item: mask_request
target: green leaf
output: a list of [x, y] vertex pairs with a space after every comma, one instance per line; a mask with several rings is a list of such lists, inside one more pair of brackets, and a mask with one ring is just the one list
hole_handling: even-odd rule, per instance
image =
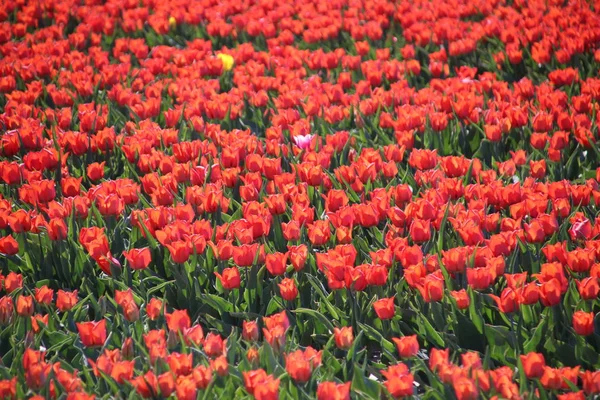
[[446, 347], [445, 342], [440, 335], [431, 324], [426, 316], [420, 314], [421, 323], [425, 329], [427, 340], [433, 344], [438, 347]]
[[339, 321], [340, 317], [341, 311], [334, 307], [328, 299], [326, 293], [325, 295], [324, 289], [320, 281], [316, 278], [310, 274], [306, 274], [307, 279], [316, 292], [321, 298], [321, 300], [326, 307], [332, 318]]
[[480, 334], [483, 334], [483, 329], [484, 323], [480, 311], [476, 308], [475, 299], [476, 301], [475, 295], [473, 290], [469, 286], [468, 293], [470, 297], [469, 312], [470, 318]]
[[396, 353], [396, 349], [393, 343], [384, 338], [382, 334], [372, 326], [364, 324], [358, 322], [358, 325], [363, 332], [364, 332], [367, 337], [381, 344], [382, 347], [387, 351], [392, 354]]
[[200, 298], [207, 304], [217, 311], [222, 314], [230, 312], [233, 308], [233, 305], [228, 301], [216, 295], [212, 294], [200, 294]]
[[524, 352], [527, 353], [536, 351], [537, 347], [541, 341], [543, 336], [544, 332], [546, 332], [547, 319], [542, 319], [541, 321], [530, 336], [530, 337], [524, 344]]
[[314, 318], [320, 322], [326, 327], [329, 332], [333, 333], [334, 327], [332, 323], [331, 323], [329, 319], [319, 312], [315, 310], [304, 308], [298, 308], [292, 312], [299, 314], [305, 314], [310, 316]]
[[376, 399], [380, 398], [381, 386], [376, 382], [370, 379], [367, 379], [363, 374], [363, 372], [359, 365], [355, 364], [351, 387], [352, 391], [360, 398]]

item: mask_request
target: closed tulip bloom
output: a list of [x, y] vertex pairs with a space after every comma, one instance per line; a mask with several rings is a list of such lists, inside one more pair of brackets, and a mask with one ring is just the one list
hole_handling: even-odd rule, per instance
[[297, 350], [291, 353], [287, 354], [285, 358], [286, 370], [293, 380], [299, 383], [303, 383], [309, 380], [314, 369], [321, 364], [321, 359], [322, 351], [316, 351], [311, 347], [307, 347], [304, 351], [300, 350]]
[[102, 179], [104, 176], [104, 170], [105, 162], [100, 163], [95, 162], [90, 164], [87, 167], [87, 177], [92, 181], [96, 181]]
[[189, 258], [191, 251], [190, 242], [179, 240], [181, 241], [176, 241], [166, 245], [171, 255], [172, 262], [181, 264], [186, 262]]
[[121, 355], [126, 359], [131, 359], [133, 358], [135, 354], [134, 349], [134, 345], [132, 337], [125, 339], [121, 347]]
[[38, 303], [47, 305], [51, 304], [53, 300], [54, 290], [50, 289], [45, 285], [39, 288], [35, 288], [35, 298]]
[[540, 381], [542, 385], [545, 389], [551, 389], [555, 390], [560, 389], [563, 383], [563, 377], [559, 368], [553, 368], [546, 366], [543, 370], [542, 377], [541, 375]]
[[485, 125], [484, 127], [484, 131], [487, 139], [493, 142], [497, 142], [501, 140], [502, 136], [502, 132], [500, 127], [495, 125]]
[[439, 301], [443, 298], [444, 292], [444, 280], [433, 273], [426, 276], [423, 283], [417, 283], [417, 288], [423, 297], [426, 302], [435, 302]]
[[287, 301], [291, 301], [295, 300], [298, 295], [298, 290], [295, 282], [293, 279], [285, 278], [278, 285], [280, 290], [280, 294], [283, 299]]
[[597, 298], [600, 291], [600, 286], [596, 277], [590, 276], [580, 281], [576, 281], [577, 287], [580, 295], [582, 299], [587, 300], [592, 300]]
[[231, 55], [223, 53], [219, 53], [218, 55], [217, 53], [217, 58], [222, 62], [223, 70], [226, 71], [230, 71], [233, 67], [234, 63], [234, 59]]
[[187, 376], [178, 376], [175, 389], [176, 390], [177, 398], [181, 400], [192, 400], [197, 399], [198, 384], [192, 375]]
[[482, 362], [478, 352], [469, 351], [468, 352], [461, 354], [461, 359], [462, 367], [466, 369], [478, 369], [482, 367]]
[[290, 323], [289, 319], [285, 310], [278, 313], [272, 315], [268, 317], [263, 317], [263, 321], [267, 329], [273, 329], [274, 327], [281, 326], [285, 331], [290, 327]]
[[138, 270], [147, 268], [151, 261], [151, 251], [147, 246], [146, 248], [136, 249], [132, 249], [128, 251], [123, 251], [123, 254], [132, 270]]
[[19, 246], [17, 241], [11, 236], [7, 236], [0, 239], [0, 253], [5, 255], [9, 255], [9, 256], [17, 254], [19, 251]]
[[184, 342], [189, 346], [198, 346], [202, 344], [204, 337], [204, 333], [202, 327], [198, 324], [184, 330], [184, 336], [183, 334]]
[[326, 382], [321, 382], [317, 388], [317, 400], [350, 400], [350, 390], [351, 382], [344, 383]]
[[461, 291], [452, 291], [450, 292], [451, 296], [455, 299], [457, 306], [460, 309], [465, 309], [469, 307], [470, 303], [470, 299], [468, 294], [466, 290], [464, 289], [459, 290]]
[[41, 328], [39, 323], [41, 322], [43, 324], [47, 326], [48, 324], [49, 314], [43, 315], [43, 316], [38, 314], [30, 317], [33, 332], [37, 334], [38, 333], [40, 332]]
[[133, 386], [138, 394], [144, 398], [149, 398], [154, 397], [158, 390], [158, 383], [156, 375], [151, 371], [149, 371], [144, 374], [136, 377], [131, 381], [132, 386]]
[[[241, 267], [248, 267], [252, 266], [257, 257], [257, 253], [264, 250], [259, 249], [259, 243], [254, 243], [252, 244], [245, 244], [238, 246], [233, 247], [233, 257], [235, 264]], [[258, 257], [260, 260], [260, 253]]]
[[214, 358], [226, 353], [226, 340], [223, 340], [221, 336], [213, 333], [209, 333], [206, 337], [204, 341], [204, 351], [209, 357]]
[[288, 246], [288, 255], [291, 263], [295, 271], [300, 271], [304, 268], [308, 254], [308, 247], [303, 244], [296, 246]]
[[349, 200], [344, 190], [331, 189], [327, 194], [327, 196], [322, 195], [325, 200], [325, 206], [328, 212], [334, 212], [338, 210], [343, 207], [348, 206]]
[[122, 308], [124, 317], [128, 321], [133, 322], [139, 320], [139, 309], [133, 297], [131, 289], [126, 290], [128, 291], [123, 291], [115, 290], [115, 302]]
[[291, 221], [288, 223], [281, 222], [282, 232], [285, 240], [288, 241], [294, 241], [299, 239], [300, 237], [300, 226], [298, 222], [296, 221]]
[[431, 238], [431, 225], [429, 221], [419, 219], [415, 218], [412, 222], [409, 232], [410, 238], [416, 243], [423, 243], [429, 241]]
[[285, 196], [281, 194], [268, 195], [264, 200], [271, 214], [276, 215], [284, 214], [286, 210]]
[[6, 293], [10, 294], [11, 293], [17, 289], [23, 287], [23, 278], [22, 274], [18, 274], [14, 272], [10, 272], [4, 279], [4, 288], [6, 292]]
[[258, 340], [259, 336], [259, 330], [257, 321], [243, 321], [242, 334], [242, 338], [247, 341], [251, 342], [255, 342]]
[[271, 275], [276, 276], [283, 275], [286, 271], [287, 265], [287, 261], [288, 253], [274, 253], [272, 254], [267, 254], [265, 259], [267, 269]]
[[264, 337], [269, 344], [275, 352], [279, 352], [285, 345], [286, 341], [286, 333], [287, 329], [280, 325], [272, 328], [267, 329], [263, 328], [263, 333]]
[[516, 289], [517, 294], [519, 303], [525, 305], [531, 305], [537, 303], [539, 300], [540, 288], [536, 283], [532, 282], [522, 287]]
[[532, 220], [530, 224], [525, 223], [524, 226], [525, 237], [528, 243], [542, 243], [545, 238], [545, 233], [542, 225], [540, 221], [536, 220]]
[[543, 354], [532, 352], [520, 356], [521, 364], [522, 362], [524, 372], [528, 379], [538, 378], [541, 377], [544, 371], [544, 367], [546, 366], [545, 360]]
[[572, 271], [577, 272], [588, 272], [593, 264], [595, 263], [596, 257], [596, 253], [594, 249], [577, 249], [567, 253], [567, 264]]
[[415, 356], [419, 350], [419, 344], [417, 339], [417, 335], [412, 335], [410, 336], [406, 336], [399, 338], [392, 338], [397, 347], [400, 357], [405, 358], [409, 358]]
[[177, 376], [182, 375], [187, 375], [191, 373], [192, 369], [192, 354], [182, 354], [173, 352], [167, 358], [167, 362], [171, 371]]
[[387, 370], [382, 370], [381, 373], [387, 379], [384, 383], [387, 389], [394, 398], [398, 398], [414, 395], [414, 378], [407, 366], [402, 363], [399, 364], [389, 366]]
[[327, 243], [331, 236], [330, 224], [329, 221], [319, 220], [313, 223], [308, 225], [308, 237], [311, 243], [316, 246], [321, 246]]
[[246, 390], [249, 394], [254, 395], [256, 388], [268, 380], [269, 375], [267, 374], [265, 370], [261, 369], [257, 369], [245, 372], [247, 371], [242, 372], [243, 377], [244, 381], [244, 385]]
[[299, 356], [296, 352], [287, 355], [285, 359], [286, 369], [291, 378], [298, 383], [302, 383], [306, 382], [310, 379], [312, 371], [312, 367], [310, 361], [305, 359], [301, 351]]
[[352, 346], [354, 339], [352, 328], [350, 325], [350, 327], [334, 328], [334, 337], [336, 345], [339, 349], [347, 350]]
[[488, 288], [493, 282], [495, 274], [493, 272], [488, 266], [484, 268], [469, 268], [466, 270], [467, 274], [467, 281], [469, 285], [475, 290], [484, 290]]
[[53, 241], [60, 241], [66, 239], [67, 235], [68, 228], [64, 220], [60, 218], [54, 218], [50, 220], [47, 226], [47, 230], [49, 238]]
[[71, 292], [67, 292], [59, 289], [57, 293], [56, 306], [62, 313], [71, 309], [77, 304], [79, 300], [78, 298], [78, 294], [77, 290]]
[[530, 163], [530, 173], [533, 178], [539, 179], [543, 178], [546, 174], [546, 161], [542, 159], [543, 160], [537, 161], [531, 160]]
[[375, 301], [373, 304], [374, 309], [378, 317], [383, 320], [390, 319], [394, 317], [395, 313], [394, 301], [394, 297], [386, 298]]
[[337, 228], [336, 227], [335, 234], [336, 240], [338, 244], [347, 244], [351, 243], [353, 238], [352, 235], [352, 227], [347, 227], [341, 226]]
[[361, 204], [353, 206], [358, 224], [363, 227], [368, 228], [378, 225], [379, 221], [379, 215], [377, 209], [374, 204], [368, 203], [366, 204]]
[[560, 303], [562, 297], [561, 290], [561, 283], [555, 278], [553, 278], [548, 281], [543, 283], [540, 288], [540, 299], [542, 303], [545, 307], [550, 307], [556, 305]]
[[258, 351], [256, 348], [252, 347], [247, 352], [246, 357], [247, 359], [254, 368], [258, 365], [260, 356]]
[[216, 358], [217, 359], [210, 360], [210, 365], [212, 369], [218, 376], [223, 377], [227, 376], [228, 374], [228, 367], [229, 369], [228, 362], [226, 356], [222, 355]]
[[459, 377], [453, 381], [453, 385], [457, 399], [460, 400], [476, 400], [479, 396], [479, 392], [475, 382], [471, 379], [464, 377]]
[[169, 371], [158, 376], [158, 386], [160, 390], [161, 395], [165, 397], [169, 396], [176, 391], [176, 387], [175, 376]]
[[184, 331], [190, 328], [191, 324], [191, 320], [187, 311], [188, 310], [175, 310], [171, 313], [166, 313], [165, 316], [167, 324], [169, 330], [175, 332]]
[[570, 236], [573, 241], [580, 240], [589, 240], [592, 236], [592, 225], [587, 218], [583, 218], [574, 222], [573, 222], [571, 227], [568, 232]]
[[85, 347], [91, 347], [102, 346], [106, 340], [107, 336], [106, 329], [106, 320], [102, 320], [98, 322], [93, 321], [89, 322], [75, 323], [79, 332], [80, 339]]
[[576, 311], [573, 315], [573, 328], [577, 334], [583, 336], [587, 336], [593, 334], [594, 330], [594, 313], [592, 312]]
[[580, 375], [584, 392], [588, 394], [595, 394], [600, 393], [600, 371], [583, 371]]
[[145, 345], [149, 352], [150, 360], [153, 362], [157, 360], [166, 358], [167, 354], [167, 343], [166, 334], [165, 330], [151, 330], [143, 336]]
[[215, 274], [221, 283], [223, 287], [227, 290], [231, 290], [236, 289], [240, 287], [241, 277], [238, 268], [234, 266], [234, 267], [224, 269], [222, 275], [217, 272]]
[[254, 394], [256, 400], [279, 400], [279, 390], [280, 378], [276, 379], [270, 375], [269, 378], [265, 381], [256, 389]]
[[158, 299], [153, 297], [154, 298], [151, 298], [146, 307], [146, 312], [150, 320], [156, 320], [159, 316], [162, 310], [163, 306], [163, 305], [162, 301]]
[[61, 186], [64, 197], [74, 197], [80, 194], [82, 178], [70, 177], [66, 177], [61, 180]]
[[500, 297], [494, 295], [490, 295], [496, 303], [500, 311], [505, 314], [515, 312], [519, 307], [517, 294], [514, 290], [509, 288], [505, 288], [502, 292]]
[[30, 317], [34, 311], [33, 296], [27, 296], [21, 295], [17, 298], [16, 305], [16, 310], [18, 315]]

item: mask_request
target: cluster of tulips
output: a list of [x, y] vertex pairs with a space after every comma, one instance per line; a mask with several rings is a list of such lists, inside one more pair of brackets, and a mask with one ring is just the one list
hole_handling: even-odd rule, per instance
[[419, 0], [252, 2], [194, 0], [150, 1], [7, 0], [0, 7], [0, 399], [177, 398], [319, 399], [328, 400], [396, 398], [579, 399], [600, 395], [600, 141], [597, 114], [600, 109], [600, 17], [596, 5], [583, 1]]

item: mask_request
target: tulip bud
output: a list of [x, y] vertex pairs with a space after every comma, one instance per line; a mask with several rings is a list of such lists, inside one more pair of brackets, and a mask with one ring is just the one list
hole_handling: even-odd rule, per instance
[[227, 376], [228, 374], [228, 365], [227, 358], [224, 356], [219, 356], [219, 357], [215, 359], [210, 361], [211, 368], [212, 368], [214, 372], [216, 372], [218, 376], [223, 377]]
[[351, 347], [354, 340], [353, 332], [352, 331], [352, 327], [343, 327], [341, 328], [334, 328], [334, 335], [336, 346], [341, 349], [347, 350]]
[[167, 345], [170, 350], [176, 348], [179, 343], [178, 331], [170, 330], [169, 331], [167, 341]]
[[107, 306], [107, 301], [105, 297], [106, 296], [101, 296], [98, 300], [98, 305], [100, 309], [99, 312], [101, 316], [104, 316], [106, 314]]
[[29, 348], [32, 347], [35, 341], [35, 335], [33, 331], [32, 330], [28, 330], [26, 334], [24, 340], [24, 344], [23, 344], [25, 348]]
[[298, 295], [298, 291], [294, 279], [284, 278], [278, 285], [280, 289], [280, 294], [283, 299], [287, 301], [294, 301]]
[[259, 354], [257, 349], [253, 347], [248, 350], [246, 357], [247, 356], [248, 361], [252, 364], [252, 368], [256, 368], [258, 366], [259, 362]]
[[135, 356], [133, 342], [132, 338], [127, 338], [123, 343], [121, 350], [121, 353], [124, 358], [129, 360], [133, 358]]
[[244, 321], [243, 324], [243, 329], [242, 336], [244, 340], [251, 342], [255, 342], [258, 340], [259, 336], [259, 330], [258, 325], [256, 321]]
[[31, 296], [28, 296], [20, 295], [17, 299], [16, 307], [18, 315], [23, 316], [29, 317], [33, 315], [34, 310], [33, 299]]

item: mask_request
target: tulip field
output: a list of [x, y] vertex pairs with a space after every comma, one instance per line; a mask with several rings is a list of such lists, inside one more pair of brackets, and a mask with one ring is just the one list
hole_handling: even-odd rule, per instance
[[293, 0], [5, 0], [0, 3], [0, 399], [319, 399], [583, 399], [600, 397], [600, 1], [596, 0]]

